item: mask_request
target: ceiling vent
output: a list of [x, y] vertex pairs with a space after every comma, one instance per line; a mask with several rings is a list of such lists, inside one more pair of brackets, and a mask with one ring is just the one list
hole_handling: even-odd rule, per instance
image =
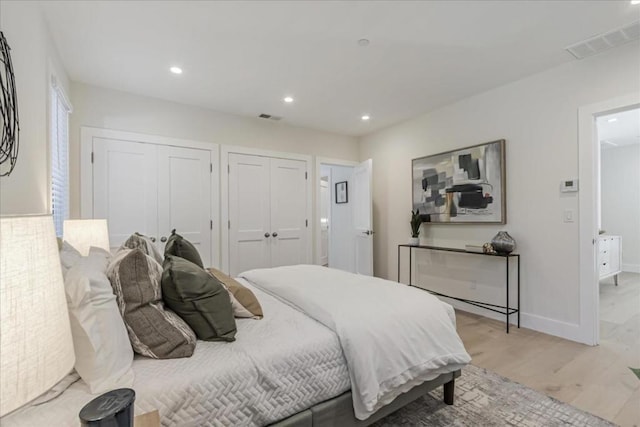
[[640, 20], [628, 25], [591, 38], [572, 45], [565, 49], [578, 59], [582, 59], [621, 45], [631, 41], [640, 39]]
[[265, 119], [269, 120], [278, 121], [282, 119], [282, 117], [263, 113], [259, 115], [258, 118]]

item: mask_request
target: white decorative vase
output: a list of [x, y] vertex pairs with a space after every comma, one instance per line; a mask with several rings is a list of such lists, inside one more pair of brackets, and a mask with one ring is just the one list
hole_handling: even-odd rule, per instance
[[414, 246], [418, 246], [420, 242], [420, 239], [417, 237], [411, 237], [409, 240], [408, 244]]

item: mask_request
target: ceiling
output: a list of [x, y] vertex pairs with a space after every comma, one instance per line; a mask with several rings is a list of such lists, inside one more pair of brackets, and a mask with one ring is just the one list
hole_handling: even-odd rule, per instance
[[640, 144], [640, 108], [634, 109], [604, 116], [598, 117], [597, 122], [598, 136], [602, 149], [608, 149], [635, 144]]
[[[283, 123], [351, 135], [366, 134], [491, 88], [575, 59], [563, 48], [582, 40], [639, 20], [640, 8], [626, 1], [551, 1], [253, 1], [235, 2], [209, 1], [45, 1], [42, 5], [51, 33], [71, 80], [252, 117], [265, 113], [283, 117]], [[167, 70], [174, 65], [184, 68], [178, 77]], [[361, 48], [357, 41], [365, 37], [371, 43]], [[296, 100], [289, 105], [282, 101], [287, 94]], [[365, 114], [372, 116], [367, 123], [359, 119]]]

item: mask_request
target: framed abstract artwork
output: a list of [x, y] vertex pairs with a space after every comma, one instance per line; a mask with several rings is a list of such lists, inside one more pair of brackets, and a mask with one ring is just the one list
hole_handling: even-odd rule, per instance
[[418, 209], [427, 223], [465, 224], [506, 224], [506, 207], [505, 140], [495, 141], [419, 158], [412, 160], [412, 210]]

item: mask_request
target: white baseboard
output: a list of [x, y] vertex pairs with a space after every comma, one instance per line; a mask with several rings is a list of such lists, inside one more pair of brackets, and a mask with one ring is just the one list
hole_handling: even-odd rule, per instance
[[[579, 324], [565, 322], [532, 314], [521, 312], [521, 327], [534, 330], [542, 333], [585, 344], [591, 344], [583, 337]], [[476, 307], [450, 299], [446, 299], [446, 302], [451, 304], [455, 308], [462, 311], [479, 315], [485, 317], [504, 322], [506, 316], [498, 313]], [[517, 314], [510, 315], [510, 324], [513, 326], [517, 325]]]
[[623, 263], [622, 266], [622, 270], [623, 272], [640, 273], [640, 264], [633, 264]]

